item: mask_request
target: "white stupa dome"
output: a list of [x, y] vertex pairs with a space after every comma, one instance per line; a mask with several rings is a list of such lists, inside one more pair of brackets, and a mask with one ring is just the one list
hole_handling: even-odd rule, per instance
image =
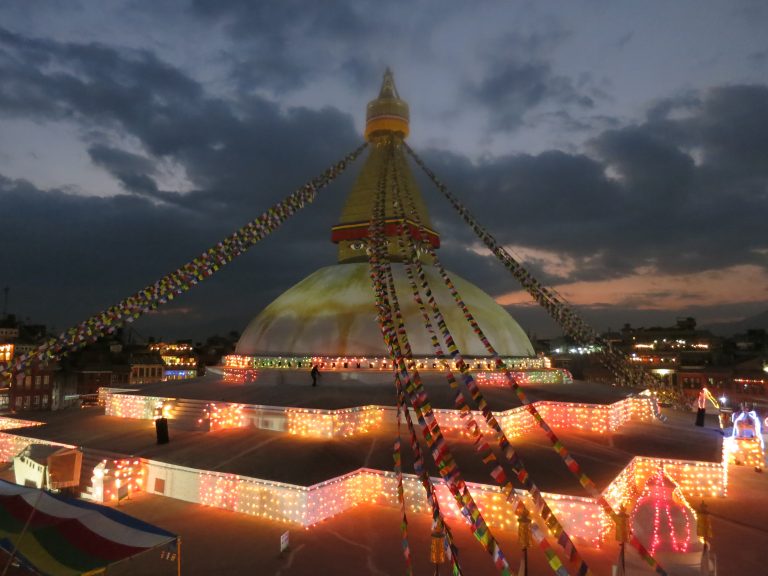
[[[335, 356], [388, 356], [376, 316], [375, 301], [367, 263], [344, 263], [321, 268], [282, 294], [249, 323], [238, 343], [235, 354], [253, 356], [302, 355]], [[515, 320], [487, 294], [476, 286], [449, 272], [457, 290], [497, 352], [502, 356], [533, 356], [534, 352], [529, 339]], [[460, 310], [434, 267], [426, 264], [424, 270], [437, 302], [461, 354], [467, 356], [488, 356], [487, 352]], [[436, 356], [421, 313], [413, 298], [411, 288], [403, 264], [392, 264], [398, 298], [414, 356]]]

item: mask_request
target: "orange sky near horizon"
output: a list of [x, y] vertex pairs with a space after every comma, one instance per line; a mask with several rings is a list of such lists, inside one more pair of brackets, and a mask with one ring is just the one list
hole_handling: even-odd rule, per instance
[[[586, 281], [557, 284], [553, 287], [572, 304], [584, 306], [627, 306], [642, 310], [669, 310], [730, 304], [768, 302], [768, 269], [755, 265], [739, 265], [730, 267], [688, 274], [663, 274], [650, 267], [639, 268], [632, 274], [619, 278], [597, 281]], [[522, 289], [497, 296], [496, 301], [501, 305], [518, 305], [533, 304], [530, 295]]]

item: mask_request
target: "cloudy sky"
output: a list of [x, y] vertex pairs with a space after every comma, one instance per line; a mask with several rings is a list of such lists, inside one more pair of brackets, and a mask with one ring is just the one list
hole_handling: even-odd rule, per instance
[[[411, 144], [476, 216], [547, 284], [553, 285], [599, 328], [672, 323], [678, 315], [695, 315], [701, 324], [745, 318], [768, 310], [768, 4], [760, 0], [644, 2], [598, 0], [534, 2], [425, 2], [196, 0], [146, 1], [4, 0], [0, 12], [0, 286], [10, 286], [9, 312], [62, 329], [117, 301], [183, 263], [349, 152], [362, 140], [365, 103], [376, 95], [384, 68], [392, 66], [400, 93], [411, 104]], [[354, 176], [354, 169], [306, 210], [231, 266], [184, 297], [135, 325], [140, 334], [180, 339], [243, 329], [250, 318], [282, 291], [336, 257], [329, 235]], [[546, 336], [557, 332], [424, 181], [424, 194], [443, 239], [442, 258], [450, 268], [483, 287], [511, 310], [529, 332]]]

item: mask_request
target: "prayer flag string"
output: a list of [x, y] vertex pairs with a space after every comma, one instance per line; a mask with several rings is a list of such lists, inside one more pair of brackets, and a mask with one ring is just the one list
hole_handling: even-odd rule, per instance
[[[372, 283], [376, 297], [377, 315], [384, 340], [393, 361], [393, 368], [398, 375], [408, 398], [415, 411], [425, 439], [438, 469], [467, 522], [471, 525], [474, 535], [490, 555], [501, 574], [507, 576], [511, 574], [509, 564], [481, 514], [466, 484], [441, 431], [415, 365], [402, 318], [395, 325], [394, 316], [400, 311], [396, 293], [390, 293], [387, 288], [385, 270], [390, 266], [386, 251], [386, 242], [383, 232], [383, 211], [386, 179], [382, 176], [377, 187], [377, 197], [374, 204], [369, 233], [372, 244], [369, 256]], [[383, 174], [387, 174], [385, 164]]]
[[21, 354], [5, 365], [0, 362], [0, 381], [8, 372], [16, 372], [20, 377], [33, 361], [44, 362], [53, 361], [98, 339], [137, 319], [144, 314], [172, 300], [212, 275], [272, 232], [291, 216], [314, 200], [318, 191], [336, 179], [366, 148], [366, 142], [351, 153], [259, 216], [189, 262], [152, 284], [105, 310], [72, 327], [27, 353]]
[[[507, 463], [511, 464], [517, 478], [531, 495], [537, 512], [567, 554], [568, 560], [576, 568], [578, 576], [586, 576], [591, 572], [569, 536], [544, 499], [540, 491], [528, 473], [521, 458], [509, 442], [458, 352], [443, 316], [435, 299], [418, 255], [417, 246], [419, 232], [423, 232], [423, 225], [410, 195], [401, 193], [402, 188], [397, 167], [398, 155], [393, 157], [395, 198], [393, 203], [402, 222], [406, 221], [406, 202], [412, 219], [420, 229], [417, 233], [409, 226], [401, 225], [398, 239], [399, 247], [406, 262], [406, 271], [414, 298], [425, 322], [436, 356], [445, 357], [421, 295], [422, 290], [431, 306], [433, 318], [438, 325], [453, 357], [461, 369], [464, 383], [472, 399], [482, 412], [498, 443]], [[491, 469], [491, 476], [503, 489], [508, 499], [514, 499], [514, 489], [503, 468], [489, 446], [465, 401], [451, 368], [447, 368], [446, 376], [451, 388], [456, 389], [455, 405], [466, 422], [466, 427], [474, 438], [475, 448], [481, 458]], [[532, 535], [547, 557], [551, 567], [556, 574], [567, 573], [537, 524], [532, 524]], [[428, 253], [438, 266], [440, 262], [433, 250]], [[414, 268], [419, 278], [421, 290], [415, 280], [413, 272]], [[526, 505], [518, 498], [518, 510]]]
[[[617, 516], [609, 502], [597, 489], [596, 485], [582, 469], [524, 393], [519, 385], [486, 337], [461, 298], [447, 274], [432, 250], [436, 265], [443, 279], [463, 313], [496, 363], [497, 369], [503, 372], [509, 385], [516, 393], [521, 402], [527, 407], [528, 411], [544, 432], [555, 450], [562, 458], [566, 466], [588, 492], [601, 506], [614, 522]], [[407, 145], [403, 143], [413, 158], [431, 178], [435, 184], [451, 202], [474, 229], [483, 231], [481, 237], [489, 248], [495, 253], [505, 252], [488, 233], [477, 224], [468, 212], [447, 190]], [[633, 537], [631, 543], [646, 562], [650, 566], [659, 574], [666, 575], [666, 572], [638, 540]], [[515, 265], [526, 274], [529, 279], [534, 281], [523, 267], [510, 258]], [[465, 365], [459, 355], [453, 355], [459, 366]], [[563, 309], [570, 312], [567, 307], [560, 305]]]
[[614, 348], [610, 342], [601, 337], [568, 305], [566, 300], [551, 287], [545, 287], [536, 279], [499, 243], [490, 235], [426, 165], [423, 161], [407, 143], [403, 142], [405, 149], [438, 189], [487, 247], [503, 264], [520, 283], [523, 288], [540, 304], [567, 334], [583, 345], [599, 345], [602, 349], [598, 356], [600, 360], [617, 378], [617, 383], [624, 386], [649, 388], [659, 396], [681, 406], [685, 403], [681, 390], [676, 387], [667, 387], [654, 375], [630, 363], [622, 353]]

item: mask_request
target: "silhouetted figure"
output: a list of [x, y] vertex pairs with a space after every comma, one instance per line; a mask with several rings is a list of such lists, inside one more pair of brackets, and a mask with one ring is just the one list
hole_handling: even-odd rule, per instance
[[704, 426], [706, 410], [707, 394], [707, 388], [702, 388], [697, 399], [697, 414], [695, 424], [697, 426], [702, 427]]
[[317, 386], [317, 379], [319, 375], [319, 370], [317, 365], [313, 365], [313, 366], [310, 373], [312, 378], [312, 385], [313, 387]]

